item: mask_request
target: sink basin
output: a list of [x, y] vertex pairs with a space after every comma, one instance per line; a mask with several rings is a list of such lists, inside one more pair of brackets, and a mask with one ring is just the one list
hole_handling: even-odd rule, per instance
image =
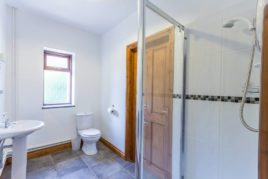
[[1, 122], [0, 125], [0, 140], [6, 139], [8, 138], [12, 138], [13, 142], [12, 151], [12, 164], [11, 175], [11, 179], [26, 179], [27, 156], [27, 135], [28, 135], [41, 128], [44, 126], [44, 122], [35, 120], [21, 120], [19, 121], [11, 122], [8, 128], [3, 128], [4, 126], [3, 122], [1, 127]]
[[9, 127], [7, 128], [0, 128], [0, 140], [8, 138], [22, 137], [28, 135], [33, 132], [43, 127], [44, 125], [45, 124], [41, 121], [33, 120], [21, 120], [19, 121], [11, 122]]

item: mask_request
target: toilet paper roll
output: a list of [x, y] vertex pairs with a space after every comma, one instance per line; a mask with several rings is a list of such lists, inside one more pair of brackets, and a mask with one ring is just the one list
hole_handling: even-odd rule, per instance
[[114, 107], [109, 107], [107, 110], [108, 113], [114, 113], [115, 111]]

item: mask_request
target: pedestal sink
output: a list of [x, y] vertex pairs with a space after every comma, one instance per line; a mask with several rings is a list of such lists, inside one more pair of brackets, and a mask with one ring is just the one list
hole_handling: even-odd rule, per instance
[[44, 123], [40, 121], [34, 120], [23, 120], [19, 121], [11, 122], [8, 128], [0, 128], [0, 140], [11, 138], [13, 139], [13, 143], [12, 162], [12, 167], [11, 178], [14, 179], [26, 179], [26, 174], [27, 154], [27, 136], [33, 132], [43, 127]]

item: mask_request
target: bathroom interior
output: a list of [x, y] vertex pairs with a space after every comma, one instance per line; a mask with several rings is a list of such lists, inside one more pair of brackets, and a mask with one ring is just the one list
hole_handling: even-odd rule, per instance
[[36, 1], [32, 0], [0, 0], [0, 178], [7, 179], [160, 179], [267, 179], [268, 151], [268, 121], [266, 112], [268, 84], [265, 66], [268, 55], [265, 51], [268, 25], [268, 11], [265, 0], [204, 0], [200, 1], [178, 0], [73, 0], [66, 1], [58, 0]]

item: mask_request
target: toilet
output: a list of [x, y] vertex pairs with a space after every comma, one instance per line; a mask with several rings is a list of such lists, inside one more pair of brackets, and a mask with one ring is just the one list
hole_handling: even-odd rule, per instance
[[81, 138], [83, 142], [82, 151], [87, 155], [93, 155], [97, 153], [97, 149], [96, 145], [99, 140], [101, 136], [101, 134], [100, 130], [93, 128], [94, 114], [92, 113], [77, 113], [76, 116], [77, 130], [78, 134]]

